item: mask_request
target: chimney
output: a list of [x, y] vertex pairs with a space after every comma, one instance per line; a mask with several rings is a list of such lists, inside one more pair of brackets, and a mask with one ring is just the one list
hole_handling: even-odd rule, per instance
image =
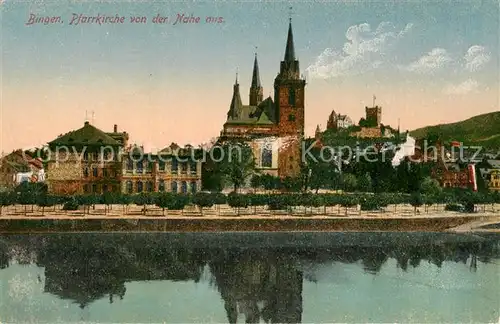
[[117, 132], [118, 129], [116, 123], [114, 126], [114, 133], [118, 133]]

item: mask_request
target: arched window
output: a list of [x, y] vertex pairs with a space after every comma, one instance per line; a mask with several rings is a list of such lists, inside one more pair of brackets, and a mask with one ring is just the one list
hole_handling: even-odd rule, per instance
[[127, 158], [127, 172], [132, 172], [133, 170], [134, 162], [133, 160], [129, 158], [128, 160]]
[[158, 191], [162, 192], [165, 191], [165, 181], [162, 179], [159, 180]]
[[139, 193], [143, 192], [143, 182], [141, 181], [137, 181], [137, 192]]
[[197, 174], [197, 163], [196, 161], [192, 161], [191, 163], [190, 161], [190, 174], [194, 174], [193, 175]]
[[128, 180], [126, 184], [126, 191], [128, 194], [132, 194], [133, 192], [133, 185], [132, 181]]
[[197, 185], [195, 181], [191, 182], [191, 191], [193, 194], [196, 193], [197, 189]]
[[84, 172], [84, 177], [89, 177], [89, 169], [90, 168], [86, 167], [85, 166], [84, 170], [83, 174]]
[[181, 192], [184, 194], [188, 193], [187, 192], [187, 183], [186, 181], [182, 181], [181, 186]]
[[174, 173], [174, 174], [178, 172], [178, 162], [176, 157], [173, 157], [172, 159], [172, 163], [171, 170], [172, 168], [172, 173]]
[[148, 181], [146, 184], [146, 188], [147, 192], [152, 192], [153, 190], [153, 183], [152, 181]]
[[176, 181], [172, 181], [171, 185], [171, 189], [173, 193], [177, 193], [178, 189], [177, 187], [177, 183]]
[[138, 161], [136, 165], [136, 169], [137, 173], [143, 173], [143, 161], [141, 160], [142, 161]]
[[272, 166], [272, 152], [271, 148], [267, 147], [265, 144], [262, 150], [261, 162], [261, 166], [267, 168], [271, 168]]

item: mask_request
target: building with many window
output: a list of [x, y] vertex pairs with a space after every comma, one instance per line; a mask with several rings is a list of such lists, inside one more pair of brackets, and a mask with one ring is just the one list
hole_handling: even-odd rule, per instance
[[174, 144], [156, 154], [145, 153], [142, 147], [128, 146], [129, 135], [125, 132], [118, 132], [116, 124], [113, 132], [109, 133], [104, 132], [85, 121], [84, 127], [61, 136], [49, 143], [50, 157], [48, 163], [46, 179], [49, 193], [58, 194], [101, 194], [107, 192], [118, 192], [134, 194], [144, 192], [163, 192], [161, 191], [192, 193], [201, 190], [201, 166], [202, 160], [197, 158], [196, 151], [190, 146], [182, 148]]
[[198, 150], [189, 145], [183, 148], [174, 143], [156, 154], [144, 153], [143, 147], [134, 147], [124, 156], [122, 172], [122, 183], [121, 192], [130, 194], [146, 192], [163, 192], [186, 193], [194, 193], [201, 190], [201, 176], [202, 160], [197, 154]]

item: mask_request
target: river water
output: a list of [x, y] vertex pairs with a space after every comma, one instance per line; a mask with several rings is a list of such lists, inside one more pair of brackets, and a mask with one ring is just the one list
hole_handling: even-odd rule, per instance
[[170, 234], [166, 233], [88, 234], [59, 234], [31, 236], [0, 236], [0, 323], [164, 323], [317, 323], [412, 322], [419, 323], [498, 322], [500, 299], [500, 235], [473, 235], [410, 233], [281, 233]]

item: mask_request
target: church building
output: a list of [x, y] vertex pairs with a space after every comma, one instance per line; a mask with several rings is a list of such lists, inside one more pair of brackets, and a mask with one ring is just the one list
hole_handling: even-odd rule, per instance
[[304, 136], [304, 124], [305, 106], [304, 102], [306, 81], [300, 74], [299, 62], [296, 58], [295, 53], [291, 17], [290, 19], [284, 57], [280, 64], [280, 70], [274, 81], [274, 97], [263, 98], [263, 88], [261, 84], [257, 54], [255, 55], [251, 85], [249, 91], [249, 105], [244, 105], [241, 98], [240, 89], [237, 76], [234, 86], [232, 98], [226, 121], [224, 125], [219, 140], [223, 142], [230, 140], [241, 140], [248, 141], [252, 148], [256, 159], [257, 167], [262, 172], [283, 178], [298, 176], [300, 172], [302, 140]]

